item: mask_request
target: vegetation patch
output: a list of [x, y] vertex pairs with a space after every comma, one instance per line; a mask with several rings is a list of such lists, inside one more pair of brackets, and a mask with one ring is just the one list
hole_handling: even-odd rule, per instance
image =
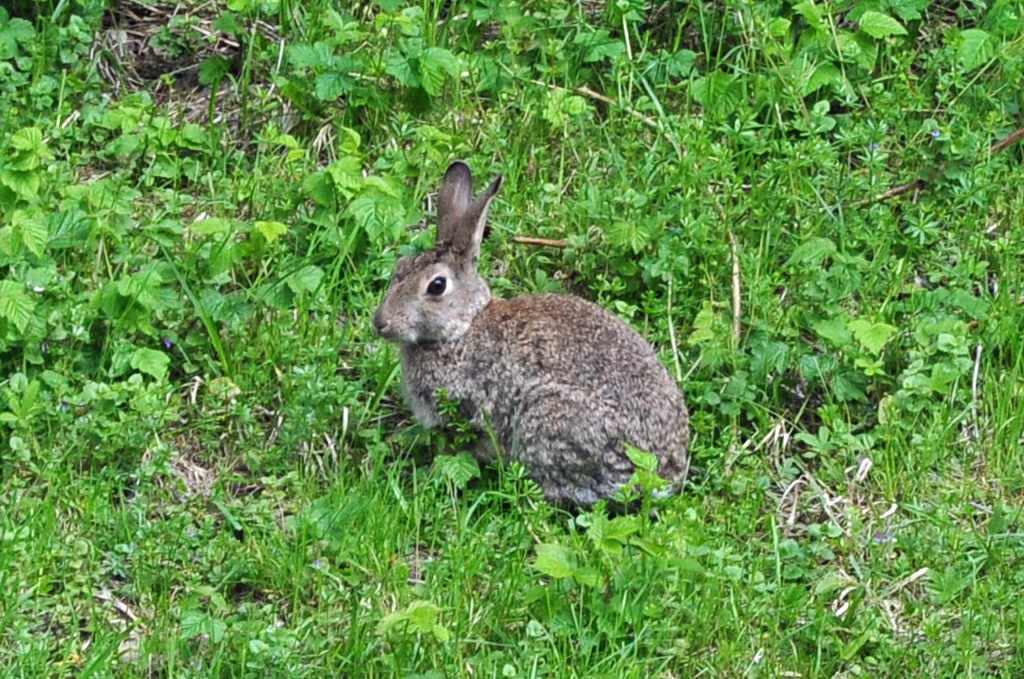
[[[925, 0], [710, 2], [395, 1], [63, 2], [19, 0], [0, 9], [0, 663], [12, 676], [81, 677], [401, 676], [406, 677], [1020, 677], [1024, 671], [1024, 340], [1024, 146], [1024, 15], [1018, 2], [952, 3]], [[649, 339], [681, 385], [693, 417], [692, 470], [683, 492], [635, 513], [557, 510], [518, 465], [480, 466], [469, 454], [467, 430], [424, 431], [402, 405], [397, 351], [374, 336], [370, 320], [399, 257], [431, 247], [438, 179], [460, 157], [481, 177], [506, 176], [492, 210], [481, 271], [497, 295], [572, 292], [609, 308]]]

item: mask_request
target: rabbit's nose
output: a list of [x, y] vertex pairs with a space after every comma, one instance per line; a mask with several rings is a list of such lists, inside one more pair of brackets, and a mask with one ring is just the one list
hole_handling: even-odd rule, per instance
[[373, 315], [372, 324], [376, 333], [380, 336], [384, 335], [387, 329], [387, 324], [380, 309]]

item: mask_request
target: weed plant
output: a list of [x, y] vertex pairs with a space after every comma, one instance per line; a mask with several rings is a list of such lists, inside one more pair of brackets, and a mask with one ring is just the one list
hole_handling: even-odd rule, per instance
[[[514, 0], [134, 2], [23, 0], [0, 6], [0, 670], [4, 677], [1019, 677], [1024, 675], [1024, 154], [1024, 7], [1013, 1], [864, 0], [679, 2]], [[506, 175], [482, 261], [498, 295], [556, 291], [586, 296], [611, 309], [650, 339], [681, 384], [693, 414], [693, 474], [682, 495], [655, 503], [653, 513], [563, 512], [548, 506], [521, 467], [480, 468], [468, 454], [467, 432], [425, 432], [401, 405], [396, 351], [374, 337], [369, 322], [398, 256], [431, 246], [432, 192], [452, 159], [466, 158], [480, 177]]]

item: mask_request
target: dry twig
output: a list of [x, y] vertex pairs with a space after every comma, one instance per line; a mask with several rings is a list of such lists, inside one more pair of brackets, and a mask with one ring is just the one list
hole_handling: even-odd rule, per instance
[[529, 245], [547, 247], [558, 248], [563, 249], [569, 247], [570, 243], [566, 240], [556, 240], [536, 237], [522, 236], [514, 236], [511, 240], [515, 243], [525, 245]]

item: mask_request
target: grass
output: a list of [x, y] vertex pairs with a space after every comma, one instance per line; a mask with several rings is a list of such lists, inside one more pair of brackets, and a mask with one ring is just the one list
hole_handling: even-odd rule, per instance
[[[1019, 5], [928, 2], [712, 3], [386, 2], [335, 9], [328, 3], [134, 4], [22, 2], [0, 10], [0, 576], [0, 667], [8, 677], [892, 677], [1019, 677], [1024, 671], [1024, 348], [1022, 148], [1020, 144], [1024, 31]], [[656, 516], [554, 510], [520, 467], [480, 468], [467, 454], [466, 432], [428, 432], [410, 422], [401, 402], [396, 351], [373, 336], [369, 320], [399, 256], [430, 246], [431, 194], [451, 159], [467, 158], [481, 180], [505, 174], [481, 265], [501, 296], [551, 291], [581, 294], [613, 310], [648, 337], [680, 380], [693, 415], [693, 472], [683, 494], [658, 504]], [[565, 241], [557, 248], [517, 244], [516, 235]]]

